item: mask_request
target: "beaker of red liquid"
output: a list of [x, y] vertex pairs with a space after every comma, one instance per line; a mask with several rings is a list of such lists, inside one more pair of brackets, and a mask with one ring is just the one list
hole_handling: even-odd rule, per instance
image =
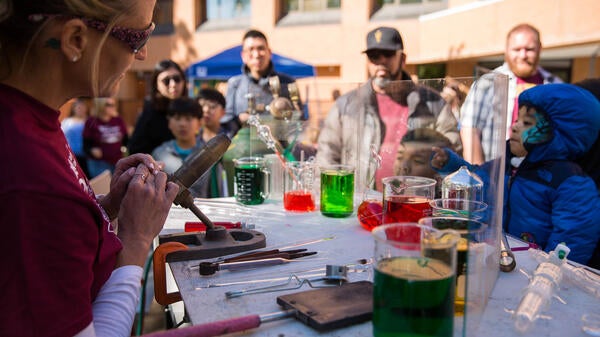
[[284, 204], [284, 209], [288, 211], [299, 212], [310, 212], [315, 210], [315, 191], [314, 191], [316, 175], [316, 167], [314, 163], [306, 161], [291, 161], [286, 163], [284, 175], [284, 194], [283, 198]]
[[383, 194], [383, 214], [382, 223], [411, 222], [416, 222], [423, 217], [429, 216], [433, 213], [430, 201], [434, 198], [436, 181], [433, 179], [416, 176], [394, 176], [381, 179], [384, 187]]

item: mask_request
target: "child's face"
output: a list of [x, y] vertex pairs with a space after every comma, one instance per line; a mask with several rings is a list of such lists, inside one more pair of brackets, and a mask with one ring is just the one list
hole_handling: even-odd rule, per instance
[[398, 149], [397, 156], [394, 166], [394, 175], [407, 175], [434, 178], [437, 176], [437, 172], [432, 168], [430, 164], [432, 153], [432, 144], [427, 142], [404, 142], [406, 143], [401, 143]]
[[220, 126], [220, 119], [224, 116], [225, 112], [224, 107], [215, 101], [202, 99], [199, 101], [202, 107], [203, 111], [203, 120], [205, 128], [211, 129], [215, 132], [219, 130]]
[[521, 106], [519, 109], [518, 117], [517, 121], [513, 124], [511, 136], [509, 141], [511, 153], [516, 156], [523, 157], [527, 155], [527, 151], [524, 146], [523, 138], [523, 134], [528, 130], [534, 127], [537, 123], [536, 112], [535, 108], [526, 106]]
[[180, 141], [190, 141], [195, 139], [200, 127], [200, 119], [189, 115], [174, 115], [168, 118], [168, 126], [171, 131], [176, 139]]

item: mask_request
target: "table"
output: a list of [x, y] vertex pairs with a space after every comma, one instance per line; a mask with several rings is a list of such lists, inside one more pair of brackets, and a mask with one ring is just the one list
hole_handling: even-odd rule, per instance
[[[268, 248], [281, 248], [295, 246], [319, 252], [304, 262], [296, 262], [240, 272], [220, 271], [212, 276], [202, 277], [190, 267], [198, 265], [199, 261], [170, 262], [170, 267], [192, 324], [200, 324], [252, 314], [265, 314], [280, 311], [275, 298], [282, 294], [300, 291], [299, 289], [249, 295], [227, 299], [225, 291], [248, 289], [282, 283], [292, 274], [311, 276], [323, 275], [325, 264], [345, 265], [356, 264], [359, 259], [368, 259], [372, 256], [373, 241], [369, 232], [360, 227], [356, 216], [340, 219], [323, 217], [318, 211], [309, 213], [292, 213], [284, 211], [281, 202], [270, 201], [258, 206], [238, 206], [231, 197], [219, 200], [201, 200], [196, 203], [212, 221], [244, 221], [255, 225], [255, 229], [265, 234]], [[477, 331], [468, 331], [468, 336], [500, 337], [518, 335], [513, 326], [513, 318], [507, 310], [517, 309], [522, 293], [529, 281], [526, 275], [536, 269], [537, 263], [527, 251], [517, 251], [515, 255], [518, 267], [511, 273], [500, 273], [483, 314]], [[581, 316], [586, 313], [600, 313], [600, 299], [593, 297], [568, 282], [564, 282], [558, 295], [566, 301], [566, 306], [555, 299], [543, 314], [554, 319], [537, 319], [533, 330], [523, 336], [587, 336], [582, 330]], [[372, 336], [371, 323], [368, 322], [324, 333], [320, 333], [291, 318], [261, 324], [259, 328], [229, 335], [234, 336], [264, 336], [268, 337], [295, 336]], [[197, 221], [194, 215], [188, 210], [173, 205], [162, 233], [182, 232], [185, 221]], [[348, 273], [349, 281], [372, 280], [372, 271], [368, 268], [357, 268], [359, 271]], [[238, 282], [278, 278], [270, 282], [240, 283]], [[519, 241], [509, 238], [511, 246], [523, 245]], [[237, 283], [226, 286], [214, 286], [222, 283]], [[300, 289], [307, 290], [311, 287], [304, 286]]]

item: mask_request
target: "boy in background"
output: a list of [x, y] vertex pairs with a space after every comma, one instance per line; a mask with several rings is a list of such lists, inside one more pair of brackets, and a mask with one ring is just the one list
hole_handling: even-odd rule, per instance
[[[197, 135], [201, 127], [202, 109], [196, 100], [185, 97], [173, 99], [168, 106], [166, 115], [169, 129], [176, 138], [166, 141], [152, 151], [152, 157], [156, 160], [164, 163], [164, 171], [169, 174], [172, 174], [179, 169], [185, 159], [192, 153], [200, 149], [201, 146], [197, 139]], [[188, 188], [190, 192], [194, 197], [206, 197], [200, 192], [203, 188], [201, 178]]]
[[398, 175], [417, 176], [435, 179], [437, 181], [436, 188], [436, 198], [440, 196], [440, 192], [442, 175], [431, 167], [431, 159], [433, 154], [432, 147], [451, 147], [452, 145], [449, 139], [442, 134], [430, 128], [411, 129], [402, 137], [393, 168], [394, 175]]
[[[571, 249], [570, 260], [598, 268], [597, 256], [600, 233], [600, 199], [594, 181], [573, 161], [589, 150], [596, 139], [600, 128], [600, 104], [591, 93], [571, 84], [549, 84], [534, 87], [523, 92], [519, 97], [519, 112], [517, 121], [512, 127], [509, 142], [510, 152], [507, 156], [506, 161], [505, 193], [503, 225], [505, 232], [534, 243], [549, 253], [559, 243], [563, 242]], [[465, 165], [480, 176], [485, 181], [489, 181], [485, 170], [481, 170], [488, 162], [479, 167], [471, 165], [450, 150], [435, 147], [431, 165], [443, 173], [450, 173]]]
[[[203, 110], [202, 126], [198, 135], [198, 140], [203, 147], [213, 138], [220, 134], [226, 134], [227, 131], [220, 122], [221, 118], [225, 115], [225, 110], [226, 102], [225, 98], [218, 90], [211, 88], [204, 88], [199, 91], [197, 99]], [[227, 176], [222, 160], [220, 160], [212, 166], [209, 173], [202, 177], [202, 182], [203, 189], [200, 193], [208, 198], [217, 197], [229, 197], [229, 192]]]

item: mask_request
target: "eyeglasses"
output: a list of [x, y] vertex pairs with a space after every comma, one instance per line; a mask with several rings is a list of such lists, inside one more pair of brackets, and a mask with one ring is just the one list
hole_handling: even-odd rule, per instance
[[173, 82], [174, 80], [175, 84], [178, 84], [183, 80], [181, 76], [179, 75], [171, 75], [173, 76], [168, 76], [160, 80], [166, 86], [168, 86], [172, 80]]
[[390, 58], [394, 56], [395, 56], [397, 51], [393, 50], [387, 50], [373, 49], [375, 50], [370, 50], [366, 52], [368, 59], [372, 62], [376, 61], [382, 56], [386, 58]]
[[[143, 29], [136, 29], [117, 26], [113, 26], [110, 31], [109, 35], [129, 46], [134, 54], [137, 54], [146, 44], [155, 28], [154, 22], [151, 22], [147, 28]], [[74, 18], [79, 18], [89, 27], [102, 32], [106, 32], [108, 25], [106, 22], [91, 18], [73, 16], [57, 14], [33, 14], [29, 16], [29, 20], [33, 22], [38, 22], [44, 19], [57, 17]]]

